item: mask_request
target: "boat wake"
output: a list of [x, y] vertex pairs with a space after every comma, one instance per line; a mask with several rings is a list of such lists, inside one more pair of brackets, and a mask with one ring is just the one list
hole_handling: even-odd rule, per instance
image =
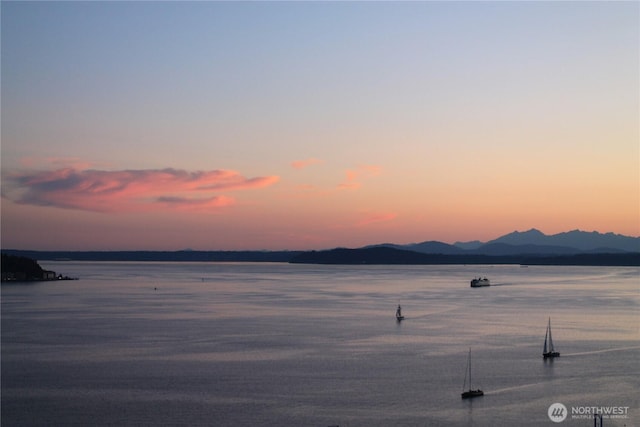
[[544, 382], [536, 382], [538, 383], [534, 383], [528, 384], [515, 386], [503, 388], [486, 392], [485, 395], [495, 395], [513, 391], [515, 390], [519, 390], [537, 386], [544, 384], [546, 383]]
[[640, 349], [640, 346], [630, 346], [628, 347], [622, 347], [607, 349], [588, 351], [584, 352], [570, 353], [563, 353], [562, 355], [563, 359], [565, 357], [577, 356], [597, 354], [613, 352], [621, 351], [634, 350]]

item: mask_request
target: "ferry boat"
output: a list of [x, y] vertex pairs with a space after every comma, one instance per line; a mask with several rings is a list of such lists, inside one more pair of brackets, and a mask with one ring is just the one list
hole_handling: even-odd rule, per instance
[[484, 277], [485, 278], [475, 278], [470, 282], [470, 286], [473, 287], [481, 287], [490, 286], [490, 281], [488, 278]]

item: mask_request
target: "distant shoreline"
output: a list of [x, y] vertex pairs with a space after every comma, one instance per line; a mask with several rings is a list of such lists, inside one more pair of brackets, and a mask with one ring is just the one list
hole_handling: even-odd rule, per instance
[[374, 248], [348, 249], [341, 248], [321, 251], [56, 251], [2, 250], [6, 254], [26, 257], [41, 261], [117, 261], [156, 262], [273, 262], [303, 264], [348, 265], [462, 265], [466, 264], [477, 265], [549, 265], [582, 266], [640, 266], [640, 252], [610, 253], [589, 253], [565, 255], [543, 254], [530, 255], [526, 254], [516, 255], [463, 255], [429, 254], [391, 248], [378, 247]]
[[149, 262], [230, 262], [288, 262], [294, 257], [302, 253], [302, 251], [195, 251], [191, 250], [171, 251], [47, 251], [3, 249], [1, 253], [26, 257], [40, 261], [126, 261]]

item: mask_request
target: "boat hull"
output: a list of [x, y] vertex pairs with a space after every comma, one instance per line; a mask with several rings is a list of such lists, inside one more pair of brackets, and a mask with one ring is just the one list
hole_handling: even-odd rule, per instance
[[396, 320], [399, 322], [400, 322], [406, 318], [403, 316], [396, 316]]
[[560, 354], [561, 353], [553, 351], [555, 352], [551, 352], [543, 353], [543, 357], [544, 359], [551, 358], [560, 357]]
[[461, 398], [464, 399], [472, 398], [477, 397], [483, 396], [484, 394], [482, 390], [478, 389], [479, 390], [469, 390], [461, 393]]
[[475, 279], [471, 280], [470, 285], [470, 287], [485, 287], [490, 286], [490, 282], [489, 279], [485, 279]]

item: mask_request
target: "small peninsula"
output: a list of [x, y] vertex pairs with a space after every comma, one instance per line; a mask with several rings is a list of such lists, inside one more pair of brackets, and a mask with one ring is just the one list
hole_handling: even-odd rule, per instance
[[73, 278], [59, 274], [53, 271], [44, 270], [36, 261], [30, 258], [19, 256], [5, 254], [3, 253], [1, 257], [1, 282], [21, 282], [42, 281], [65, 280], [75, 280]]

